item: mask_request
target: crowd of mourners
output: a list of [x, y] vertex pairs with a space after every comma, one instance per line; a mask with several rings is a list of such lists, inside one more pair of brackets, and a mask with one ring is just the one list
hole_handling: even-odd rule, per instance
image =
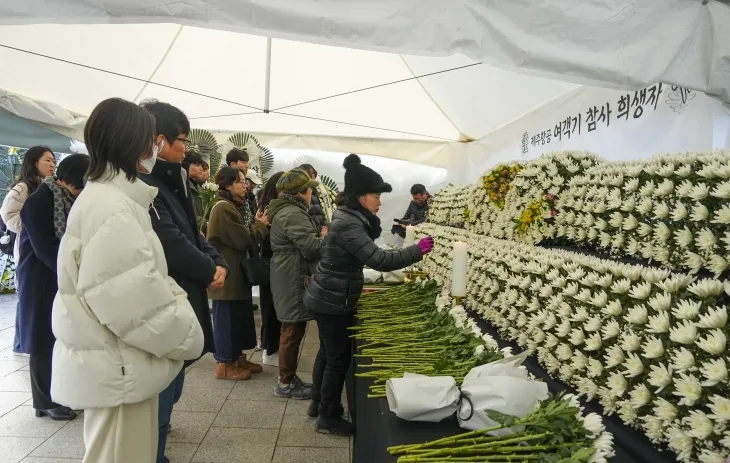
[[[430, 236], [402, 249], [385, 250], [374, 244], [382, 230], [378, 214], [381, 194], [391, 192], [391, 185], [353, 154], [345, 158], [344, 191], [337, 196], [337, 209], [328, 222], [318, 196], [317, 171], [311, 164], [271, 175], [263, 185], [245, 150], [233, 148], [211, 180], [211, 168], [200, 153], [188, 149], [189, 120], [181, 110], [169, 104], [152, 100], [137, 104], [113, 97], [100, 103], [89, 117], [83, 133], [88, 153], [65, 156], [58, 165], [51, 149], [37, 145], [26, 152], [19, 176], [3, 202], [0, 214], [13, 239], [18, 295], [15, 352], [28, 354], [35, 416], [68, 421], [84, 410], [85, 462], [166, 462], [165, 445], [174, 406], [184, 392], [185, 367], [211, 352], [217, 363], [212, 375], [219, 380], [245, 381], [264, 369], [245, 354], [260, 347], [264, 364], [279, 367], [272, 394], [278, 397], [311, 401], [307, 411], [318, 431], [347, 437], [356, 433], [353, 424], [343, 418], [342, 390], [352, 355], [348, 334], [363, 286], [363, 266], [386, 272], [413, 265], [433, 248]], [[320, 344], [309, 384], [297, 376], [298, 353], [310, 320], [317, 320]], [[259, 286], [262, 327], [257, 337], [252, 289]], [[213, 201], [207, 204], [202, 197], [207, 181], [218, 186]]]

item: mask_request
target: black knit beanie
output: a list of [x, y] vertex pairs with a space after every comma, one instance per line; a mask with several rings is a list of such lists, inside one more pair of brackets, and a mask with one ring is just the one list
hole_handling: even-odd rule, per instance
[[388, 193], [392, 192], [392, 188], [390, 184], [384, 182], [383, 178], [376, 172], [370, 168], [361, 164], [361, 160], [359, 156], [355, 154], [350, 154], [345, 159], [343, 163], [345, 170], [345, 181], [344, 194], [363, 195], [369, 193]]

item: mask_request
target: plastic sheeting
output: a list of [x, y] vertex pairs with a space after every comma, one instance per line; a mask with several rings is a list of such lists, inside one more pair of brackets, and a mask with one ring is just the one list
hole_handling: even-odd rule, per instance
[[319, 1], [315, 0], [196, 0], [181, 2], [157, 0], [23, 0], [0, 5], [0, 23], [11, 24], [60, 22], [67, 23], [141, 23], [168, 22], [326, 44], [410, 54], [448, 55], [458, 53], [505, 68], [602, 87], [643, 87], [659, 81], [703, 91], [730, 102], [730, 81], [728, 67], [730, 56], [730, 8], [716, 1], [684, 0], [563, 0], [548, 2], [529, 0], [490, 1], [478, 0], [460, 0], [445, 2], [434, 0], [393, 0], [377, 2], [366, 0]]

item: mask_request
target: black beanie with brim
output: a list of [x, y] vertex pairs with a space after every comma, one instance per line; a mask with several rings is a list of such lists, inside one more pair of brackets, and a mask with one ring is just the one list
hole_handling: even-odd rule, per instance
[[362, 164], [359, 156], [355, 154], [350, 154], [345, 159], [343, 163], [345, 170], [345, 182], [344, 193], [356, 195], [388, 193], [392, 192], [392, 186], [384, 181], [380, 175], [372, 169]]

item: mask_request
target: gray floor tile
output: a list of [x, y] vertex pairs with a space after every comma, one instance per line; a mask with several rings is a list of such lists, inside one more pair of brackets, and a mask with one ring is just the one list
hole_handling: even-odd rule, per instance
[[0, 391], [5, 392], [30, 392], [31, 390], [29, 372], [25, 371], [17, 371], [0, 378]]
[[273, 456], [277, 437], [277, 431], [268, 429], [224, 428], [212, 427], [203, 442], [198, 449], [192, 460], [195, 463], [222, 463], [226, 462], [249, 463], [258, 463], [269, 462]]
[[270, 401], [276, 397], [273, 395], [274, 385], [273, 380], [249, 380], [247, 381], [241, 381], [236, 383], [228, 399], [233, 400], [257, 400]]
[[346, 463], [350, 461], [349, 450], [345, 448], [322, 448], [300, 447], [289, 447], [277, 446], [275, 452], [272, 463]]
[[286, 398], [277, 400], [263, 401], [227, 400], [214, 422], [212, 426], [221, 427], [262, 428], [269, 428], [278, 429], [281, 425], [287, 402]]
[[37, 438], [5, 437], [0, 437], [0, 453], [3, 463], [18, 463], [36, 448], [43, 443], [43, 438]]
[[313, 343], [303, 344], [303, 346], [301, 351], [301, 355], [304, 357], [316, 357], [317, 354], [319, 350], [319, 343], [317, 342], [318, 343]]
[[54, 421], [46, 417], [42, 418], [35, 417], [35, 412], [33, 408], [29, 407], [19, 407], [0, 417], [0, 436], [5, 437], [28, 437], [49, 438], [60, 429], [65, 426], [68, 422], [58, 421]]
[[201, 358], [193, 364], [193, 369], [207, 369], [213, 372], [216, 366], [216, 362], [212, 354], [207, 354]]
[[300, 357], [298, 365], [298, 370], [300, 370], [304, 372], [310, 372], [313, 370], [314, 364], [315, 356], [304, 356], [304, 355]]
[[0, 361], [0, 378], [1, 378], [9, 374], [17, 371], [22, 369], [23, 367], [27, 367], [28, 363], [18, 361], [10, 360]]
[[1, 416], [21, 405], [30, 399], [31, 399], [31, 392], [0, 392], [0, 416]]
[[198, 444], [202, 441], [216, 417], [216, 412], [192, 412], [178, 411], [176, 406], [173, 411], [171, 423], [172, 427], [171, 431], [168, 436], [168, 442], [183, 443], [193, 443]]
[[42, 445], [32, 452], [31, 456], [36, 457], [76, 458], [83, 458], [85, 452], [85, 448], [83, 436], [83, 417], [81, 416], [70, 422], [51, 437], [45, 441]]
[[214, 375], [215, 371], [214, 368], [210, 369], [200, 368], [195, 368], [185, 373], [184, 387], [215, 388], [223, 389], [231, 391], [235, 382], [226, 380], [216, 379]]
[[283, 422], [279, 433], [278, 446], [301, 446], [304, 442], [309, 447], [332, 447], [349, 448], [349, 442], [348, 438], [318, 433], [316, 431], [316, 425], [314, 420], [305, 415], [293, 415], [286, 416]]
[[206, 412], [219, 412], [230, 392], [226, 389], [214, 388], [207, 388], [185, 387], [179, 402], [173, 407], [177, 411]]
[[170, 463], [189, 463], [199, 446], [198, 444], [184, 443], [172, 443], [168, 442], [165, 455], [170, 459]]
[[7, 348], [0, 351], [0, 361], [15, 361], [25, 363], [27, 364], [29, 361], [29, 356], [18, 355], [13, 352], [11, 348]]
[[297, 416], [307, 416], [306, 413], [308, 407], [311, 401], [305, 400], [298, 400], [288, 399], [285, 414], [287, 418], [292, 415]]
[[22, 463], [82, 463], [82, 459], [53, 458], [35, 457], [27, 457], [20, 462]]

